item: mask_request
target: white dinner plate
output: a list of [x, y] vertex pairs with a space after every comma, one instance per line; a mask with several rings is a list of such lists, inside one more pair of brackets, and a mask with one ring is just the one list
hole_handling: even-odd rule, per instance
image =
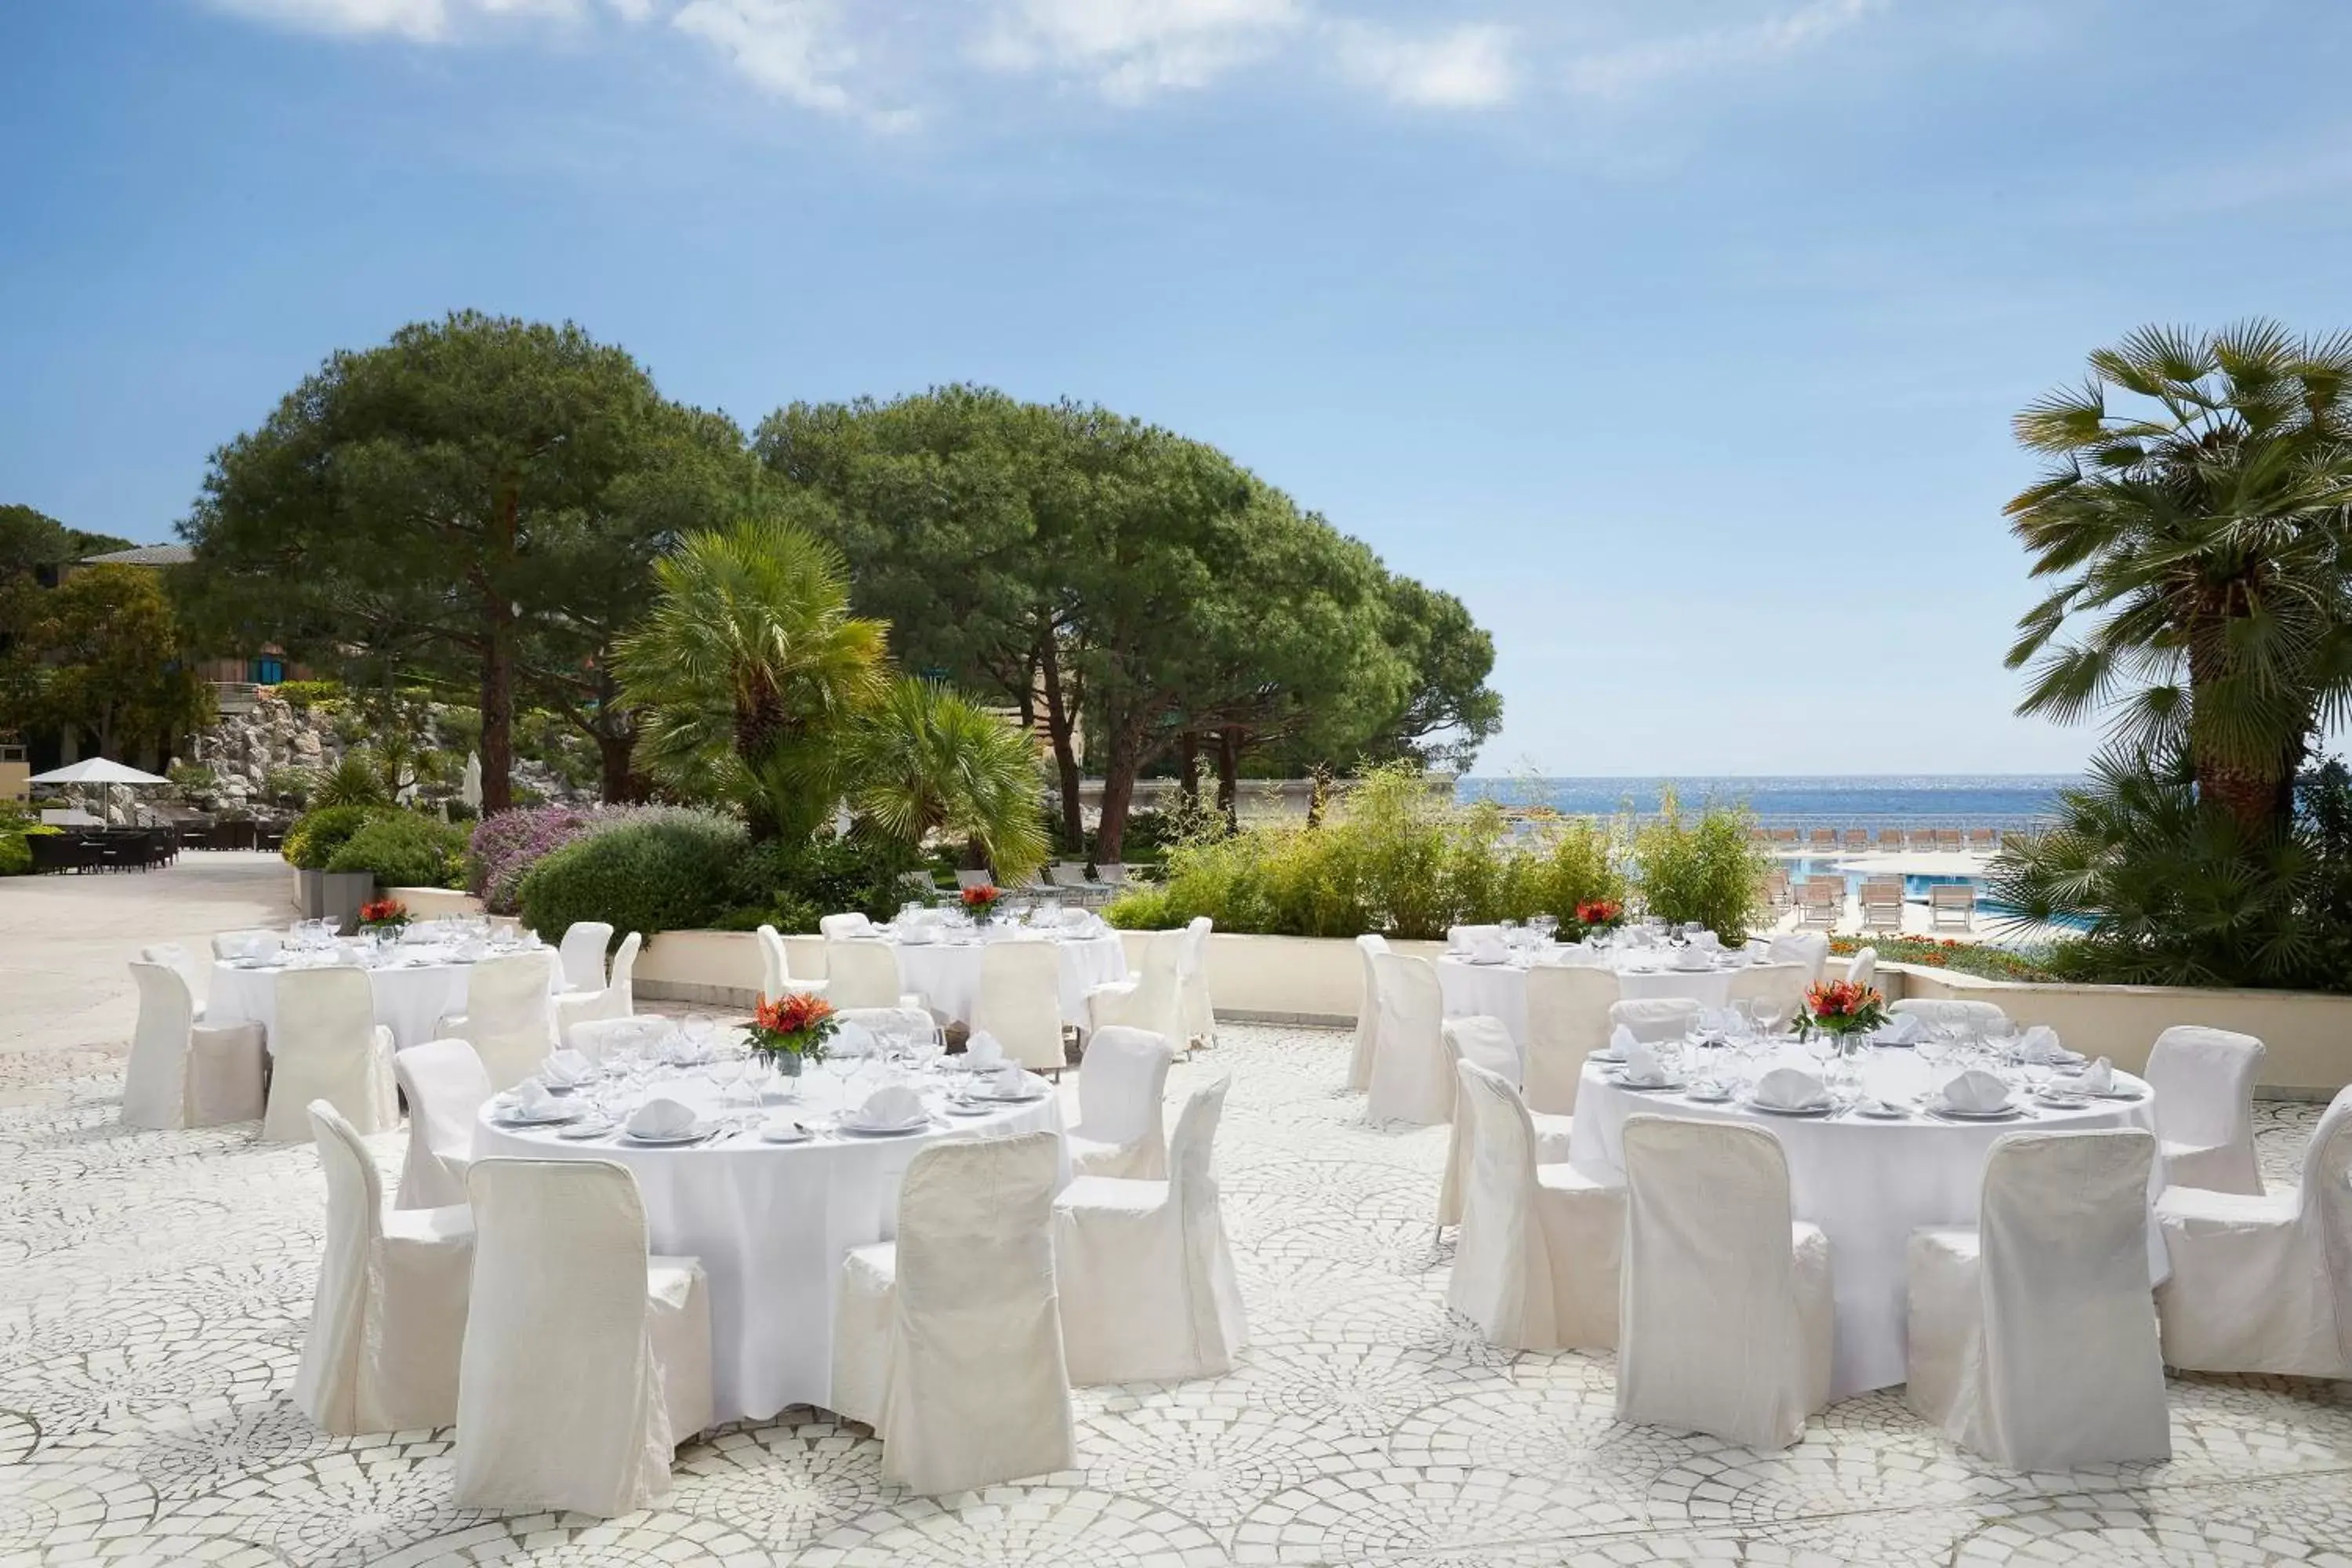
[[927, 1115], [922, 1121], [905, 1126], [887, 1128], [866, 1127], [851, 1121], [843, 1121], [838, 1127], [838, 1131], [860, 1137], [879, 1138], [897, 1137], [927, 1131], [934, 1124]]
[[1939, 1103], [1927, 1106], [1928, 1114], [1941, 1119], [1968, 1121], [2000, 1121], [2022, 1118], [2026, 1113], [2022, 1107], [2013, 1102], [1997, 1110], [1966, 1110]]
[[1829, 1116], [1838, 1109], [1834, 1102], [1802, 1108], [1783, 1108], [1771, 1106], [1750, 1100], [1746, 1108], [1760, 1113], [1790, 1118], [1818, 1118]]
[[1888, 1121], [1909, 1120], [1912, 1113], [1907, 1108], [1897, 1105], [1864, 1101], [1854, 1108], [1855, 1114], [1871, 1120]]
[[2100, 1092], [2095, 1098], [2112, 1100], [2136, 1101], [2143, 1098], [2143, 1093], [2139, 1089], [2117, 1086]]
[[1650, 1093], [1669, 1093], [1682, 1091], [1687, 1085], [1687, 1080], [1676, 1080], [1671, 1079], [1654, 1084], [1637, 1084], [1628, 1081], [1622, 1074], [1611, 1075], [1608, 1080], [1612, 1086], [1634, 1092]]
[[556, 1136], [568, 1140], [585, 1140], [603, 1136], [614, 1131], [615, 1123], [604, 1119], [576, 1121], [558, 1127]]
[[654, 1147], [678, 1145], [697, 1142], [709, 1135], [713, 1125], [708, 1121], [698, 1121], [690, 1128], [672, 1134], [643, 1134], [624, 1130], [622, 1136], [629, 1142]]
[[526, 1130], [546, 1127], [552, 1127], [577, 1121], [583, 1113], [579, 1106], [564, 1105], [551, 1108], [548, 1114], [537, 1116], [526, 1116], [509, 1111], [498, 1113], [493, 1118], [494, 1123], [508, 1130]]

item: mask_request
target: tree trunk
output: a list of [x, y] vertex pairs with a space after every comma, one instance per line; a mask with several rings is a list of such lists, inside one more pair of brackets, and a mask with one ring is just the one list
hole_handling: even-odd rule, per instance
[[1220, 730], [1217, 740], [1218, 809], [1224, 817], [1228, 833], [1238, 832], [1237, 794], [1238, 790], [1238, 763], [1240, 750], [1240, 732], [1235, 727], [1228, 726]]
[[519, 497], [511, 489], [499, 500], [482, 576], [484, 630], [480, 687], [480, 753], [484, 817], [512, 805], [512, 735], [514, 669], [514, 607], [504, 588], [515, 552], [519, 522]]
[[600, 797], [608, 805], [633, 803], [642, 798], [642, 791], [632, 767], [636, 734], [632, 731], [616, 736], [599, 731], [593, 735], [600, 755], [601, 773]]
[[1121, 864], [1124, 835], [1140, 762], [1140, 734], [1137, 726], [1124, 722], [1112, 727], [1106, 750], [1102, 805], [1097, 837], [1095, 859], [1097, 864]]
[[1056, 647], [1049, 629], [1040, 641], [1039, 657], [1046, 704], [1046, 721], [1057, 773], [1065, 839], [1075, 855], [1085, 858], [1085, 828], [1081, 796], [1082, 776], [1074, 746], [1076, 716], [1066, 701]]
[[1200, 738], [1197, 732], [1188, 730], [1180, 736], [1179, 746], [1181, 769], [1180, 781], [1181, 796], [1189, 811], [1197, 811], [1200, 804]]

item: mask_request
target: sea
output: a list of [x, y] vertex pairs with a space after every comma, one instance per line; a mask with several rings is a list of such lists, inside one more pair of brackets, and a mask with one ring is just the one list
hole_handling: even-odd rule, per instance
[[1926, 775], [1600, 777], [1465, 776], [1456, 781], [1456, 798], [1464, 804], [1490, 799], [1507, 806], [1544, 805], [1569, 816], [1656, 815], [1663, 793], [1671, 788], [1685, 810], [1708, 802], [1748, 807], [1763, 827], [1896, 829], [1947, 827], [2026, 828], [2053, 816], [2060, 792], [2084, 783], [2078, 775]]

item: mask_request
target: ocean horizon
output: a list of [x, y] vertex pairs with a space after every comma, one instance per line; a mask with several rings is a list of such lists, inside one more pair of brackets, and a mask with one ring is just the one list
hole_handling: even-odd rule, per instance
[[1686, 775], [1559, 777], [1465, 775], [1455, 782], [1456, 799], [1465, 804], [1485, 800], [1518, 807], [1543, 805], [1570, 816], [1656, 815], [1664, 790], [1671, 787], [1685, 808], [1709, 802], [1746, 806], [1762, 826], [1802, 828], [2026, 827], [2053, 816], [2059, 792], [2083, 784], [2082, 774], [1903, 774], [1899, 775]]

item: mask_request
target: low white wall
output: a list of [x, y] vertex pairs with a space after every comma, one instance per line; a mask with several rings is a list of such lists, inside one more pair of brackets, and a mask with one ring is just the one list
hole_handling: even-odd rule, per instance
[[482, 900], [466, 892], [439, 888], [394, 888], [383, 890], [385, 895], [397, 900], [406, 907], [413, 918], [420, 920], [483, 914], [486, 910]]
[[[634, 974], [635, 991], [651, 998], [750, 1007], [756, 1002], [763, 976], [756, 933], [751, 932], [683, 931], [659, 933], [644, 946]], [[808, 935], [785, 937], [788, 965], [793, 975], [812, 979], [824, 978], [825, 969], [823, 938]]]

